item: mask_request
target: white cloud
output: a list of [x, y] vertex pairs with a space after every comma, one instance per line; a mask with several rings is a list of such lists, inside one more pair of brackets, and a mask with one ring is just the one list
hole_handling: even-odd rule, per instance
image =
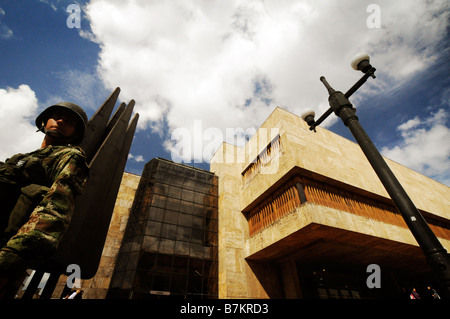
[[39, 1], [48, 5], [52, 8], [53, 11], [57, 11], [57, 9], [56, 4], [50, 3], [50, 1], [46, 0], [41, 0]]
[[136, 162], [143, 162], [145, 161], [143, 156], [141, 155], [132, 155], [130, 152], [128, 155], [128, 159], [131, 159], [135, 161]]
[[63, 101], [69, 101], [78, 104], [86, 111], [90, 110], [95, 111], [99, 108], [104, 101], [111, 93], [111, 91], [105, 89], [96, 72], [69, 69], [67, 70], [56, 73], [55, 76], [59, 82], [59, 87], [58, 94], [54, 94], [48, 97], [44, 104], [47, 106]]
[[[437, 55], [436, 48], [445, 34], [449, 10], [447, 1], [426, 2], [421, 0], [376, 1], [381, 10], [381, 29], [368, 29], [366, 22], [369, 15], [366, 10], [371, 1], [330, 0], [310, 1], [271, 0], [267, 1], [186, 1], [146, 1], [92, 0], [83, 10], [90, 22], [91, 30], [82, 30], [80, 34], [99, 43], [101, 48], [98, 70], [108, 90], [120, 85], [123, 100], [135, 99], [137, 103], [135, 110], [140, 113], [139, 128], [149, 127], [160, 132], [165, 123], [169, 129], [164, 145], [169, 149], [174, 146], [174, 141], [170, 141], [170, 132], [178, 127], [187, 128], [194, 137], [194, 121], [201, 119], [203, 130], [213, 127], [218, 129], [258, 127], [276, 106], [281, 106], [299, 115], [307, 109], [314, 108], [319, 115], [328, 107], [326, 90], [318, 79], [323, 74], [335, 89], [346, 90], [362, 75], [350, 69], [350, 59], [357, 52], [368, 51], [380, 77], [365, 86], [353, 100], [358, 102], [358, 97], [382, 90], [384, 94], [393, 87], [404, 83], [435, 60]], [[336, 118], [331, 116], [328, 124]]]
[[429, 118], [423, 119], [416, 117], [398, 126], [398, 130], [403, 138], [400, 144], [390, 148], [386, 147], [382, 148], [381, 153], [386, 157], [396, 161], [401, 164], [428, 176], [432, 177], [446, 185], [450, 185], [450, 128], [445, 125], [450, 115], [445, 109], [439, 109], [436, 113], [432, 114]]
[[16, 89], [12, 88], [0, 89], [0, 161], [4, 161], [7, 158], [17, 153], [26, 153], [38, 149], [41, 145], [44, 135], [36, 132], [37, 128], [34, 124], [34, 120], [37, 115], [38, 102], [34, 92], [26, 85], [21, 85]]
[[5, 23], [1, 21], [2, 20], [1, 17], [5, 15], [7, 13], [1, 8], [0, 8], [0, 39], [8, 39], [13, 37], [14, 33]]

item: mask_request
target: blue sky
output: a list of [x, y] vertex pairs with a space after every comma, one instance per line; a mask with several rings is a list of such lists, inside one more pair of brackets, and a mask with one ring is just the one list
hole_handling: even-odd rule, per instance
[[[33, 128], [34, 118], [41, 110], [55, 102], [66, 100], [81, 104], [90, 117], [116, 86], [121, 88], [120, 99], [125, 102], [136, 99], [136, 110], [141, 116], [126, 168], [128, 172], [140, 174], [146, 162], [155, 157], [173, 158], [172, 151], [179, 141], [174, 138], [174, 132], [188, 132], [192, 140], [192, 157], [185, 153], [184, 161], [208, 170], [209, 155], [201, 152], [208, 140], [204, 133], [207, 128], [215, 128], [224, 135], [227, 128], [258, 128], [277, 105], [299, 115], [308, 109], [315, 109], [318, 118], [328, 107], [326, 90], [318, 79], [323, 74], [335, 89], [345, 91], [362, 76], [350, 68], [351, 56], [362, 51], [368, 52], [377, 71], [377, 79], [371, 79], [352, 99], [361, 122], [376, 145], [385, 156], [443, 183], [450, 185], [450, 160], [448, 36], [448, 1], [435, 1], [425, 5], [423, 1], [377, 1], [375, 11], [369, 10], [370, 1], [148, 1], [0, 0], [0, 103], [2, 126], [0, 130], [0, 161], [17, 152], [30, 151], [39, 147], [42, 135]], [[333, 114], [323, 125], [328, 129], [353, 141], [347, 128]], [[70, 12], [66, 10], [71, 3], [80, 7], [81, 28], [70, 28], [67, 23]], [[243, 141], [240, 136], [227, 141]]]

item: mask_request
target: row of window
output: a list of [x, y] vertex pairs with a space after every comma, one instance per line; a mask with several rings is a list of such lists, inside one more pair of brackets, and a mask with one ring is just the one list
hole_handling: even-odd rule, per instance
[[146, 252], [142, 252], [140, 256], [139, 264], [137, 268], [140, 270], [160, 272], [182, 274], [208, 276], [218, 276], [217, 269], [217, 260], [202, 259], [183, 256], [178, 256], [163, 254], [158, 254]]
[[166, 204], [175, 207], [166, 207], [169, 209], [176, 210], [180, 210], [179, 206], [182, 202], [188, 210], [195, 204], [213, 207], [217, 207], [218, 200], [216, 196], [201, 194], [188, 190], [182, 190], [179, 197], [170, 197], [166, 195], [161, 195], [157, 193], [153, 193], [151, 197], [151, 205], [164, 208]]
[[[171, 202], [170, 204], [165, 205], [167, 207], [160, 207], [164, 205], [163, 203], [161, 206], [145, 206], [141, 209], [148, 209], [148, 215], [142, 214], [143, 219], [149, 219], [157, 221], [175, 220], [178, 214], [180, 219], [182, 214], [184, 219], [194, 219], [198, 218], [205, 219], [212, 219], [217, 220], [217, 209], [212, 208], [207, 206], [199, 205], [194, 205], [188, 204], [181, 202], [175, 203]], [[171, 221], [171, 223], [177, 223], [172, 221]], [[168, 215], [174, 215], [171, 217]]]
[[217, 227], [209, 229], [204, 230], [203, 227], [194, 228], [177, 225], [149, 221], [145, 231], [145, 235], [167, 239], [182, 241], [186, 241], [194, 243], [205, 243], [213, 237], [218, 235]]
[[[355, 191], [344, 190], [336, 186], [301, 176], [294, 176], [282, 186], [278, 188], [275, 192], [269, 195], [257, 206], [248, 213], [244, 213], [248, 220], [250, 236], [261, 230], [271, 225], [277, 220], [301, 206], [304, 202], [308, 202], [342, 211], [346, 211], [363, 217], [381, 221], [390, 224], [406, 228], [407, 226], [401, 215], [393, 204], [389, 204], [360, 195]], [[450, 239], [450, 225], [427, 216], [427, 222], [434, 233], [438, 236], [445, 239]]]
[[124, 240], [121, 250], [121, 254], [126, 254], [132, 252], [146, 251], [150, 252], [190, 256], [200, 258], [211, 259], [213, 255], [217, 252], [217, 248], [216, 237], [207, 238], [204, 242], [196, 242], [191, 240], [187, 241], [174, 239], [169, 239], [151, 236], [136, 236], [132, 237], [129, 237]]
[[[165, 195], [176, 195], [181, 189], [194, 191], [198, 193], [204, 194], [217, 193], [213, 192], [218, 188], [217, 183], [208, 183], [200, 182], [195, 180], [187, 179], [180, 178], [179, 176], [167, 173], [158, 173], [157, 184], [154, 188], [155, 188], [155, 192]], [[162, 174], [164, 176], [158, 176]]]
[[127, 260], [140, 258], [134, 269], [125, 268], [117, 269], [111, 287], [126, 289], [132, 289], [136, 292], [142, 291], [147, 292], [153, 291], [155, 293], [162, 292], [166, 292], [172, 295], [183, 294], [197, 294], [212, 297], [217, 296], [218, 272], [218, 265], [217, 260], [213, 261], [195, 258], [143, 252], [128, 255]]
[[261, 171], [262, 167], [266, 165], [276, 156], [282, 153], [283, 149], [281, 141], [280, 135], [277, 135], [266, 147], [244, 170], [241, 174], [243, 177], [244, 184], [249, 181]]
[[217, 179], [213, 173], [207, 172], [202, 170], [198, 170], [192, 167], [186, 168], [186, 166], [179, 166], [173, 163], [167, 163], [159, 162], [157, 168], [152, 170], [157, 172], [155, 176], [158, 180], [166, 180], [171, 178], [175, 176], [178, 181], [183, 179], [188, 180], [193, 180], [198, 183], [199, 182], [210, 184], [217, 183]]
[[[152, 294], [183, 295], [201, 295], [212, 298], [217, 297], [218, 285], [218, 277], [207, 277], [195, 275], [189, 275], [170, 273], [164, 273], [148, 271], [139, 271], [135, 272], [127, 271], [117, 273], [113, 283], [113, 288], [131, 289], [132, 287], [134, 293], [144, 292]], [[114, 282], [121, 282], [121, 285], [117, 286]]]
[[217, 177], [213, 174], [194, 169], [187, 169], [183, 166], [161, 160], [154, 160], [150, 166], [146, 166], [136, 197], [136, 203], [130, 215], [126, 232], [118, 258], [110, 288], [116, 288], [119, 295], [129, 289], [133, 294], [149, 296], [153, 292], [173, 295], [217, 297], [218, 267], [217, 261], [218, 257], [217, 237], [218, 231], [218, 188]]
[[167, 291], [173, 294], [185, 294], [190, 293], [211, 294], [211, 286], [217, 285], [217, 277], [204, 277], [196, 275], [192, 276], [151, 272], [138, 271], [136, 274], [137, 278], [136, 277], [134, 289], [140, 291]]
[[207, 215], [203, 210], [204, 213], [200, 214], [194, 214], [192, 215], [183, 211], [182, 212], [165, 209], [157, 207], [150, 207], [148, 216], [148, 220], [187, 227], [198, 229], [202, 229], [206, 227], [211, 230], [217, 230], [217, 217], [209, 216], [213, 214], [213, 210], [206, 211]]
[[191, 255], [186, 255], [164, 254], [159, 252], [143, 251], [129, 253], [118, 258], [116, 270], [119, 271], [144, 270], [183, 274], [195, 274], [205, 276], [217, 276], [218, 266], [217, 260], [218, 252], [217, 247], [214, 247], [210, 250], [216, 252], [210, 254], [207, 259]]
[[215, 245], [207, 246], [190, 242], [176, 240], [164, 239], [156, 237], [149, 236], [145, 236], [143, 242], [142, 246], [142, 250], [146, 251], [153, 252], [168, 254], [181, 255], [194, 257], [199, 258], [211, 259], [214, 252], [217, 248]]
[[197, 192], [206, 194], [210, 192], [211, 189], [217, 188], [218, 185], [217, 178], [210, 178], [209, 180], [203, 179], [200, 180], [184, 178], [172, 172], [160, 172], [162, 171], [156, 173], [155, 179], [149, 179], [148, 182], [151, 183], [155, 180], [162, 185], [160, 191], [163, 192], [167, 192], [169, 189], [166, 187], [169, 186], [176, 187], [185, 189], [194, 190]]

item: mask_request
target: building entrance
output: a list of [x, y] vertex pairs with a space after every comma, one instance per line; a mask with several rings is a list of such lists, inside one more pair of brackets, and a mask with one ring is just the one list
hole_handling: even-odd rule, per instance
[[411, 275], [400, 273], [385, 267], [381, 267], [379, 287], [374, 287], [369, 283], [374, 283], [370, 277], [373, 273], [364, 267], [348, 265], [344, 267], [331, 264], [325, 264], [303, 265], [297, 263], [297, 268], [299, 283], [303, 299], [407, 299], [413, 288], [421, 291], [423, 295], [427, 294], [426, 287], [429, 286], [438, 287], [438, 285], [428, 273]]
[[346, 270], [337, 268], [327, 265], [315, 265], [305, 267], [297, 266], [298, 275], [303, 297], [306, 299], [351, 299], [374, 298], [377, 296], [368, 288], [366, 282], [368, 274], [363, 272], [359, 269], [355, 268]]

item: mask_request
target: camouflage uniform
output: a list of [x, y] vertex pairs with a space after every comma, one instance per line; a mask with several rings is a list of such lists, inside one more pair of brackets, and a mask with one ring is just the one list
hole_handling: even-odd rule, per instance
[[83, 150], [79, 147], [65, 146], [49, 146], [27, 154], [18, 154], [8, 159], [4, 163], [0, 162], [0, 199], [3, 204], [0, 208], [0, 224], [2, 228], [4, 240], [0, 245], [0, 273], [7, 274], [17, 273], [26, 269], [35, 267], [44, 262], [55, 252], [60, 241], [69, 224], [74, 208], [75, 196], [80, 193], [88, 177], [88, 168]]

